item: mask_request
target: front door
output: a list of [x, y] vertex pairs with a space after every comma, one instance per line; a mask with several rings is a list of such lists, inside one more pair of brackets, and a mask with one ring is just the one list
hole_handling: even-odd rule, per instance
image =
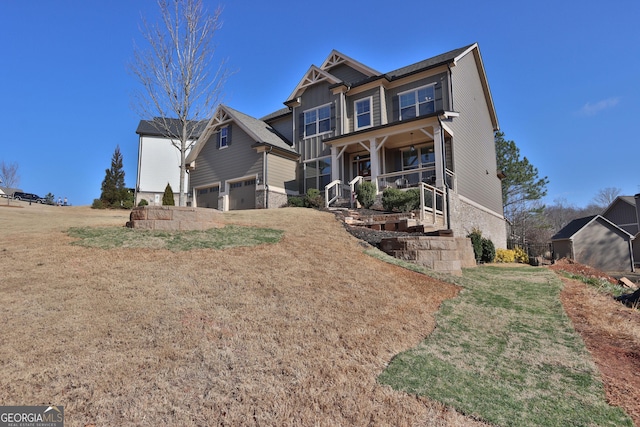
[[367, 152], [367, 154], [359, 154], [352, 157], [352, 178], [355, 178], [357, 176], [362, 176], [368, 179], [371, 175], [371, 163], [370, 156]]

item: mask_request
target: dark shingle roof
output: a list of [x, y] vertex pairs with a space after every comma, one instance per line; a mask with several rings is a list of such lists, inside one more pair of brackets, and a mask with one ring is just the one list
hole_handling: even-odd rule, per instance
[[[163, 129], [161, 119], [157, 117], [152, 120], [141, 120], [136, 131], [137, 134], [151, 136], [171, 136]], [[172, 135], [179, 135], [180, 123], [179, 119], [166, 119]], [[194, 139], [200, 136], [200, 135], [205, 128], [208, 120], [204, 120], [200, 121], [190, 121], [197, 125], [192, 136]], [[158, 124], [154, 124], [155, 121]]]
[[261, 118], [261, 120], [267, 122], [270, 120], [284, 116], [288, 114], [292, 114], [292, 110], [287, 107], [283, 107], [285, 108], [280, 109], [265, 116]]
[[290, 143], [286, 141], [269, 125], [265, 121], [257, 119], [232, 108], [225, 106], [226, 109], [232, 114], [233, 118], [240, 122], [259, 139], [258, 143], [265, 143], [282, 149], [288, 151], [295, 152]]
[[386, 73], [386, 77], [390, 80], [397, 79], [405, 76], [414, 73], [438, 66], [448, 63], [467, 50], [475, 44], [472, 44], [467, 46], [450, 51], [433, 57], [398, 69], [390, 72]]
[[570, 238], [586, 225], [599, 215], [590, 216], [573, 220], [552, 237], [551, 240], [561, 240]]

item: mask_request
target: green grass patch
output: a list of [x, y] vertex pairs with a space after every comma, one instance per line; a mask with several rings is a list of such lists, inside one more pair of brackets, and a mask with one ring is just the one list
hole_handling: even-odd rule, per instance
[[142, 248], [165, 249], [173, 251], [183, 251], [195, 249], [220, 249], [278, 243], [281, 239], [284, 231], [264, 228], [233, 226], [227, 226], [223, 228], [214, 228], [206, 230], [182, 231], [139, 230], [123, 227], [92, 228], [88, 227], [70, 228], [67, 232], [69, 236], [79, 239], [71, 244], [104, 249], [121, 248]]
[[573, 328], [560, 303], [561, 280], [550, 270], [531, 267], [512, 268], [485, 266], [465, 270], [463, 277], [455, 281], [464, 288], [457, 298], [445, 302], [437, 315], [437, 326], [434, 332], [415, 348], [396, 356], [379, 378], [379, 382], [410, 393], [425, 396], [451, 406], [463, 413], [502, 426], [633, 426], [631, 419], [619, 408], [608, 406], [597, 370], [580, 337]]
[[596, 289], [598, 292], [614, 296], [619, 296], [623, 294], [628, 293], [629, 290], [623, 286], [611, 283], [610, 281], [604, 278], [596, 277], [587, 277], [582, 275], [571, 273], [564, 271], [560, 271], [564, 276], [570, 279], [577, 280], [590, 286]]

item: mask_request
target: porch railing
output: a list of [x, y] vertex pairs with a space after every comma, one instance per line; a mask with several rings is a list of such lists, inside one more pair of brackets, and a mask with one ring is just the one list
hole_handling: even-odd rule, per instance
[[361, 184], [364, 180], [364, 176], [356, 176], [354, 179], [349, 182], [350, 194], [350, 204], [351, 208], [355, 208], [356, 196], [356, 191], [357, 187], [356, 186]]
[[424, 183], [420, 183], [418, 187], [420, 191], [420, 212], [419, 216], [421, 221], [425, 221], [431, 216], [433, 224], [437, 224], [438, 216], [442, 217], [445, 227], [449, 227], [445, 214], [447, 201], [445, 191]]
[[[381, 191], [389, 187], [400, 189], [415, 187], [422, 183], [428, 184], [434, 186], [436, 181], [435, 166], [421, 168], [394, 172], [378, 175], [378, 187]], [[445, 171], [445, 178], [448, 188], [455, 189], [456, 183], [455, 175], [451, 170], [447, 169]]]
[[324, 196], [325, 204], [325, 208], [329, 208], [330, 204], [342, 196], [342, 180], [334, 180], [325, 186], [325, 198]]

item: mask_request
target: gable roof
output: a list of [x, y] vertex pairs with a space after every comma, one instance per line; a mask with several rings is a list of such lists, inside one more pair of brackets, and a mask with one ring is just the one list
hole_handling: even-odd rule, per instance
[[332, 84], [342, 83], [341, 80], [326, 71], [321, 69], [314, 65], [312, 65], [308, 70], [285, 102], [286, 104], [296, 100], [306, 89], [308, 87], [322, 81], [326, 81]]
[[257, 119], [229, 107], [221, 104], [216, 111], [186, 159], [186, 163], [190, 163], [195, 160], [212, 134], [222, 127], [234, 122], [258, 144], [265, 144], [292, 154], [298, 155], [291, 145], [272, 128], [272, 127], [262, 120]]
[[607, 219], [600, 215], [592, 215], [589, 216], [573, 220], [552, 237], [551, 238], [552, 241], [572, 239], [574, 236], [591, 223], [597, 221], [604, 222], [604, 224], [621, 232], [631, 239], [635, 237]]
[[323, 70], [327, 71], [334, 67], [338, 65], [345, 64], [354, 69], [369, 77], [380, 75], [379, 72], [365, 65], [334, 49], [325, 60], [320, 68]]
[[[384, 79], [389, 82], [397, 80], [434, 68], [445, 65], [455, 66], [459, 60], [468, 54], [473, 54], [478, 71], [494, 131], [500, 130], [495, 108], [482, 59], [480, 53], [478, 43], [474, 43], [450, 51], [386, 73], [382, 74], [367, 66], [333, 49], [320, 69], [313, 64], [284, 103], [285, 105], [292, 106], [297, 104], [297, 99], [304, 91], [308, 87], [321, 81], [326, 81], [336, 86], [343, 84], [349, 87], [356, 87], [377, 80]], [[368, 76], [368, 77], [358, 82], [344, 82], [327, 72], [334, 66], [342, 63], [346, 64]]]

